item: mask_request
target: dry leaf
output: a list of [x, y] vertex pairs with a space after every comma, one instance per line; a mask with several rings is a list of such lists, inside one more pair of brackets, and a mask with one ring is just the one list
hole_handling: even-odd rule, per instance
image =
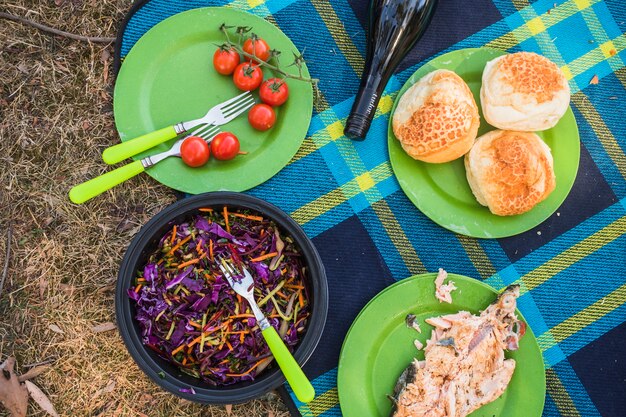
[[41, 365], [31, 368], [30, 370], [23, 374], [18, 377], [18, 380], [21, 382], [32, 379], [38, 376], [47, 370], [51, 366], [47, 365]]
[[102, 63], [104, 63], [110, 59], [111, 55], [108, 48], [104, 48], [101, 53], [101, 55], [100, 59]]
[[225, 407], [226, 412], [228, 416], [230, 416], [232, 412], [232, 404], [226, 404]]
[[589, 84], [593, 85], [597, 85], [599, 82], [599, 77], [596, 75], [594, 75], [589, 83]]
[[32, 399], [45, 411], [52, 417], [59, 417], [53, 405], [45, 394], [33, 383], [29, 381], [25, 381], [25, 384]]
[[95, 399], [101, 395], [107, 393], [109, 393], [113, 391], [116, 385], [116, 381], [112, 380], [104, 387], [100, 389], [94, 394], [93, 399]]
[[27, 412], [28, 404], [28, 391], [19, 381], [14, 372], [15, 360], [13, 357], [9, 357], [0, 367], [0, 403], [11, 413], [11, 417], [25, 417]]
[[111, 331], [116, 329], [116, 325], [114, 323], [110, 322], [106, 322], [92, 327], [92, 330], [96, 333]]
[[46, 277], [41, 276], [39, 279], [39, 291], [40, 299], [44, 299], [47, 287], [48, 287], [48, 281], [44, 278]]
[[63, 330], [57, 325], [55, 324], [51, 324], [47, 327], [51, 330], [56, 333], [63, 334], [64, 334]]
[[55, 66], [61, 71], [69, 74], [71, 71], [65, 66], [59, 62], [58, 61], [54, 61]]

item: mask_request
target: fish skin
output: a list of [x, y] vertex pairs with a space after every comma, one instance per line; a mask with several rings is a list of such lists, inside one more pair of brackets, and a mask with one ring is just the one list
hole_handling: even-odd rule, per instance
[[464, 311], [455, 314], [428, 319], [427, 323], [440, 325], [433, 330], [424, 350], [426, 355], [424, 361], [415, 360], [405, 369], [394, 390], [395, 401], [391, 417], [464, 417], [482, 406], [495, 400], [506, 390], [515, 369], [516, 364], [513, 359], [505, 359], [504, 352], [513, 336], [517, 340], [522, 336], [525, 326], [515, 317], [516, 300], [519, 296], [519, 285], [508, 286], [478, 317]]

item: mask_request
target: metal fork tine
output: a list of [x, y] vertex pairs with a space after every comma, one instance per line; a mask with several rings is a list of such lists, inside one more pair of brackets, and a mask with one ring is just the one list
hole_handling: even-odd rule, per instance
[[192, 133], [194, 135], [202, 137], [207, 133], [213, 130], [214, 128], [217, 129], [217, 127], [213, 125], [204, 125], [204, 126]]
[[224, 117], [226, 118], [233, 117], [240, 114], [244, 111], [251, 107], [255, 102], [254, 98], [250, 97], [250, 99], [240, 103], [237, 106], [230, 109], [224, 112]]
[[247, 91], [226, 101], [221, 104], [220, 108], [222, 111], [232, 103], [237, 102], [241, 99], [245, 98], [247, 96], [251, 96], [251, 92]]

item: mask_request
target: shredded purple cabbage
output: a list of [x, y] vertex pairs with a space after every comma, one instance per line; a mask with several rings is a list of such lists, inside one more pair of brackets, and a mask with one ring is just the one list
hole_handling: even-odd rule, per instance
[[[211, 385], [228, 385], [244, 380], [252, 380], [271, 362], [272, 356], [246, 301], [236, 295], [211, 259], [219, 256], [244, 264], [254, 277], [256, 301], [267, 300], [260, 307], [272, 326], [278, 331], [290, 350], [294, 349], [306, 330], [310, 309], [304, 278], [306, 271], [299, 249], [290, 237], [283, 235], [273, 221], [249, 212], [230, 212], [227, 227], [222, 210], [198, 213], [180, 224], [160, 238], [158, 246], [138, 273], [134, 286], [128, 289], [128, 296], [135, 302], [136, 312], [135, 318], [139, 324], [143, 343], [186, 373], [199, 378]], [[263, 259], [256, 259], [272, 253], [276, 254]], [[192, 388], [180, 391], [195, 393]], [[280, 285], [279, 291], [272, 291]]]

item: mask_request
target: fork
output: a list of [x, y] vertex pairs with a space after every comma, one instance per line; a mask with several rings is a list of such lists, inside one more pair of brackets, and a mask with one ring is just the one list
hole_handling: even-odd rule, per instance
[[183, 141], [191, 136], [198, 136], [206, 141], [210, 141], [220, 130], [218, 126], [206, 125], [189, 135], [176, 141], [169, 150], [133, 162], [99, 176], [73, 187], [69, 192], [69, 197], [71, 201], [77, 204], [81, 204], [97, 196], [119, 184], [135, 176], [170, 156], [180, 156], [180, 148]]
[[214, 106], [201, 118], [189, 121], [178, 123], [118, 144], [105, 149], [102, 154], [103, 161], [108, 164], [115, 164], [123, 160], [131, 157], [190, 130], [202, 124], [220, 126], [225, 124], [231, 121], [254, 105], [255, 101], [250, 92], [247, 91], [241, 94]]
[[[295, 394], [298, 399], [302, 402], [307, 403], [313, 400], [315, 392], [313, 387], [275, 329], [270, 325], [268, 320], [258, 306], [254, 298], [254, 279], [242, 263], [240, 272], [222, 257], [217, 256], [218, 266], [231, 287], [233, 288], [236, 293], [245, 298], [250, 306], [264, 338], [278, 364]], [[233, 276], [240, 276], [242, 279], [234, 279]]]

